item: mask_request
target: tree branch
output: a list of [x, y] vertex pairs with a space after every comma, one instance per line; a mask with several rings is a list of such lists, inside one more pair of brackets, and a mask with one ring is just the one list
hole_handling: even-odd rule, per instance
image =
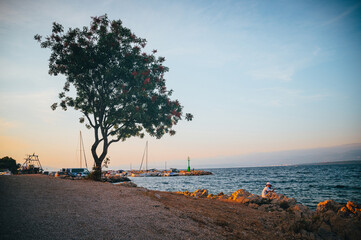
[[89, 114], [87, 114], [83, 112], [83, 113], [86, 117], [91, 127], [95, 128], [95, 126], [92, 122], [88, 115]]

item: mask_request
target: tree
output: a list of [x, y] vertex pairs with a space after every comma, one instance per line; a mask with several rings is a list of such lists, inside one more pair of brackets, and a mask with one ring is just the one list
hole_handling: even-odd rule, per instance
[[[167, 133], [171, 135], [176, 134], [172, 128], [183, 117], [189, 121], [193, 118], [192, 114], [182, 114], [183, 107], [178, 100], [170, 100], [173, 90], [167, 90], [164, 75], [169, 69], [163, 65], [165, 58], [154, 56], [158, 50], [154, 50], [149, 54], [144, 51], [147, 41], [138, 37], [127, 28], [123, 26], [121, 20], [110, 21], [106, 15], [99, 17], [93, 17], [89, 27], [77, 28], [65, 32], [62, 25], [54, 22], [51, 35], [45, 37], [44, 41], [40, 35], [34, 36], [42, 48], [49, 48], [51, 52], [49, 63], [49, 74], [54, 76], [61, 74], [67, 77], [62, 91], [59, 95], [60, 102], [52, 105], [53, 111], [59, 106], [66, 111], [70, 107], [80, 111], [83, 115], [80, 120], [89, 129], [93, 128], [95, 140], [91, 148], [91, 152], [95, 163], [94, 176], [98, 181], [101, 176], [101, 165], [107, 155], [109, 146], [114, 143], [135, 136], [143, 138], [146, 131], [152, 137], [160, 138]], [[75, 90], [76, 96], [71, 95], [71, 86]]]
[[10, 157], [7, 156], [0, 159], [0, 169], [6, 169], [10, 170], [13, 174], [17, 173], [17, 170], [20, 166], [20, 164], [16, 164], [16, 160]]

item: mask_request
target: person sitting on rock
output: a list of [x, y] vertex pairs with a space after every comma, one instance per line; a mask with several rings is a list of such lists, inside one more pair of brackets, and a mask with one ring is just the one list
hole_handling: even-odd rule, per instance
[[275, 188], [271, 190], [272, 185], [271, 184], [270, 182], [267, 182], [266, 186], [263, 190], [262, 192], [262, 196], [264, 199], [269, 192], [274, 192]]

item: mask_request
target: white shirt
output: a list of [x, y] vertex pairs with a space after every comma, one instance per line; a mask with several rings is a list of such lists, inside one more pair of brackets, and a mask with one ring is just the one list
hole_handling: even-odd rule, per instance
[[264, 197], [265, 198], [269, 191], [270, 193], [271, 189], [267, 186], [263, 189], [262, 193], [262, 197]]

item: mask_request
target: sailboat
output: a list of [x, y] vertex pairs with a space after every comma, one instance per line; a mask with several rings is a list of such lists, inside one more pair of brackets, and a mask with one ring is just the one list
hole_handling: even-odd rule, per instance
[[[152, 173], [148, 171], [148, 141], [146, 141], [146, 145], [144, 150], [142, 159], [141, 164], [139, 170], [140, 174], [139, 172], [139, 177], [147, 177], [152, 176]], [[144, 156], [145, 158], [145, 169], [146, 170], [142, 171], [142, 168], [144, 161]]]
[[146, 144], [143, 155], [142, 160], [139, 171], [142, 171], [143, 161], [144, 163], [144, 158], [146, 155], [146, 161], [145, 170], [147, 173], [148, 169], [148, 141], [146, 141]]
[[[63, 167], [62, 172], [64, 172], [68, 175], [74, 177], [85, 177], [89, 175], [89, 172], [87, 164], [86, 157], [85, 153], [83, 140], [81, 130], [80, 132], [80, 148], [79, 153], [80, 159], [80, 164], [79, 168], [64, 168]], [[84, 157], [85, 167], [87, 168], [83, 168], [82, 165], [82, 157]]]

